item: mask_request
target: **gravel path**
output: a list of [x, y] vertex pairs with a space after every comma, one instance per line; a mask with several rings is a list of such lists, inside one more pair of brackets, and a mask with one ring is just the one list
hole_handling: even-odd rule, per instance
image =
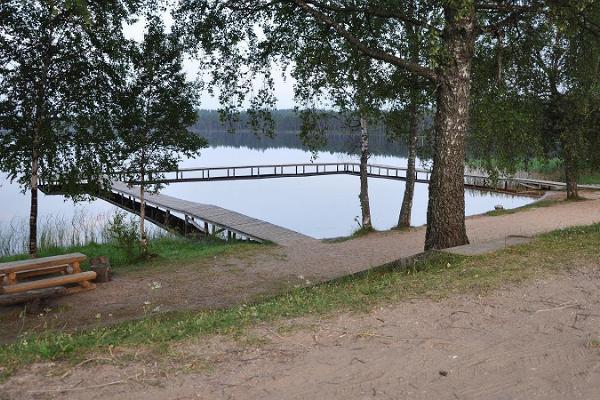
[[93, 361], [75, 369], [53, 364], [36, 365], [12, 378], [0, 387], [0, 398], [4, 400], [63, 399], [97, 400], [112, 399], [145, 400], [182, 399], [332, 399], [505, 400], [552, 400], [575, 399], [593, 400], [600, 398], [600, 274], [599, 265], [590, 265], [518, 287], [510, 287], [485, 297], [470, 295], [454, 296], [442, 302], [415, 300], [380, 308], [368, 314], [343, 314], [325, 321], [307, 318], [290, 322], [305, 327], [280, 335], [273, 326], [265, 325], [255, 328], [249, 335], [255, 342], [238, 342], [222, 337], [182, 344], [174, 350], [179, 356], [166, 363], [128, 359], [127, 363], [103, 361], [97, 366]]

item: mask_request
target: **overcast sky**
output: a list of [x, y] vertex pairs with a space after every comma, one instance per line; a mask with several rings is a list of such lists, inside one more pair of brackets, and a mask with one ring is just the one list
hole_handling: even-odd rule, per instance
[[[285, 79], [282, 75], [280, 69], [276, 68], [273, 75], [275, 82], [275, 95], [277, 99], [277, 108], [282, 109], [294, 108], [295, 104], [293, 100], [293, 80], [287, 73]], [[144, 20], [141, 20], [134, 24], [125, 26], [125, 34], [127, 38], [139, 41], [143, 40], [144, 30]], [[187, 58], [184, 63], [184, 70], [190, 79], [196, 79], [198, 76], [198, 62], [192, 58]], [[203, 93], [201, 97], [201, 103], [200, 107], [203, 109], [218, 109], [220, 106], [218, 100], [207, 93]], [[173, 21], [170, 15], [166, 12], [161, 15], [167, 27], [171, 26]]]

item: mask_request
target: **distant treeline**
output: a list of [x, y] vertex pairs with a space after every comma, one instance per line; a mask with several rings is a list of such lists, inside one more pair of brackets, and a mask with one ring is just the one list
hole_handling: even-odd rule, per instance
[[[220, 120], [218, 111], [210, 110], [199, 110], [198, 115], [198, 120], [191, 130], [206, 138], [211, 146], [221, 146], [244, 147], [259, 149], [285, 147], [289, 148], [306, 149], [299, 135], [301, 128], [302, 121], [294, 110], [277, 110], [272, 112], [272, 117], [275, 124], [275, 134], [272, 138], [254, 133], [250, 128], [250, 118], [247, 113], [241, 113], [238, 120], [233, 125], [233, 133], [229, 131], [230, 126]], [[358, 127], [348, 123], [347, 119], [333, 112], [326, 115], [324, 123], [327, 128], [326, 133], [327, 144], [322, 150], [335, 152], [354, 153], [359, 149], [359, 138], [356, 134]], [[369, 129], [370, 139], [369, 138], [371, 154], [405, 156], [407, 152], [406, 146], [399, 140], [393, 140], [386, 133], [386, 125], [382, 122], [373, 121]]]
[[[275, 124], [275, 130], [278, 132], [297, 133], [300, 131], [302, 122], [297, 113], [293, 109], [272, 110], [271, 116]], [[198, 122], [192, 127], [194, 131], [205, 133], [218, 132], [228, 130], [230, 126], [220, 120], [219, 112], [215, 110], [198, 110]], [[323, 113], [323, 124], [331, 131], [336, 132], [352, 130], [347, 118], [331, 111], [330, 113]], [[234, 123], [231, 127], [236, 131], [250, 130], [250, 117], [248, 113], [242, 112], [239, 116], [239, 120]], [[381, 135], [385, 134], [385, 128], [383, 123], [374, 122], [370, 130], [370, 134], [375, 135]]]
[[[218, 146], [247, 147], [252, 149], [285, 148], [306, 149], [298, 135], [290, 131], [278, 131], [274, 137], [259, 136], [247, 130], [242, 130], [232, 133], [224, 131], [213, 131], [209, 133], [203, 133], [199, 131], [197, 133], [207, 139], [210, 146]], [[333, 152], [354, 153], [358, 152], [358, 136], [340, 132], [328, 132], [326, 136], [327, 140], [326, 146], [321, 150]], [[372, 154], [381, 155], [387, 155], [406, 156], [407, 150], [405, 145], [397, 141], [391, 141], [384, 135], [375, 135], [370, 137], [370, 149]]]

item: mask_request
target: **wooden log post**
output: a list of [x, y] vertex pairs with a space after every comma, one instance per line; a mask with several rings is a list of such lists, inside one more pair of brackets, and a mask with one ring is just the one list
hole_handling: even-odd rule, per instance
[[90, 261], [91, 265], [90, 269], [96, 273], [96, 278], [93, 282], [100, 283], [104, 283], [112, 281], [112, 272], [110, 264], [108, 257], [104, 256], [94, 258]]
[[[80, 262], [76, 261], [71, 264], [73, 266], [72, 267], [73, 274], [77, 274], [81, 273], [81, 271]], [[86, 280], [84, 281], [78, 282], [78, 283], [82, 288], [86, 289], [90, 287], [90, 282]]]

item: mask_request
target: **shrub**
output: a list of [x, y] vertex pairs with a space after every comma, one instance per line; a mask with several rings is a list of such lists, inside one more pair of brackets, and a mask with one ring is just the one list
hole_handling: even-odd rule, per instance
[[138, 235], [138, 227], [136, 222], [131, 218], [127, 219], [127, 215], [125, 212], [117, 211], [107, 225], [105, 229], [106, 230], [106, 234], [125, 254], [128, 261], [132, 261], [139, 256]]

